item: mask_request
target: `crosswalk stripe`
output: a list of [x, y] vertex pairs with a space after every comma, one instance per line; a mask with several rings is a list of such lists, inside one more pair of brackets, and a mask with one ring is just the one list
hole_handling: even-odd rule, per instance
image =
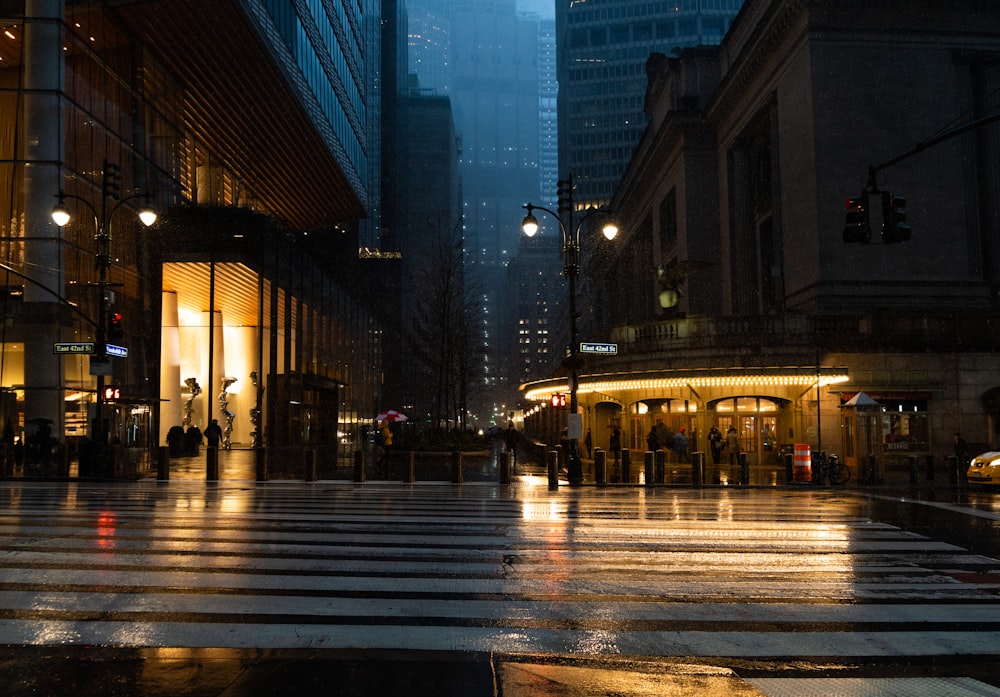
[[681, 491], [654, 494], [639, 490], [560, 492], [490, 487], [324, 486], [284, 485], [276, 487], [135, 484], [131, 486], [18, 484], [0, 486], [0, 643], [36, 645], [67, 643], [121, 646], [332, 648], [493, 651], [593, 655], [834, 658], [992, 655], [1000, 641], [1000, 582], [998, 561], [861, 516], [850, 496], [765, 491], [734, 494]]

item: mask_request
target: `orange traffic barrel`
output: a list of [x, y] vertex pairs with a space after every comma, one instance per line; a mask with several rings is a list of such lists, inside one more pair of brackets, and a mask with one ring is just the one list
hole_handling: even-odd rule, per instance
[[793, 481], [797, 483], [809, 483], [812, 481], [810, 444], [794, 444], [793, 474]]

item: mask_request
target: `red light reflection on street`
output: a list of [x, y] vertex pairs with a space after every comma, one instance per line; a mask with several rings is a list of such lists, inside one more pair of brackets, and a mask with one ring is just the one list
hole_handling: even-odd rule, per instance
[[98, 516], [96, 529], [98, 536], [97, 544], [101, 549], [110, 550], [115, 548], [116, 544], [115, 537], [116, 529], [115, 525], [116, 521], [114, 514], [105, 512], [101, 512]]

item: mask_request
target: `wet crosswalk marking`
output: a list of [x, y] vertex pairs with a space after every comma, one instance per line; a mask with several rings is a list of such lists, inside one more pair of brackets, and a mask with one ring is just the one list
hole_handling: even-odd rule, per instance
[[[330, 649], [393, 649], [588, 656], [701, 656], [715, 659], [834, 660], [993, 656], [1000, 641], [1000, 562], [865, 517], [852, 496], [807, 491], [547, 490], [540, 487], [358, 485], [333, 483], [273, 485], [144, 482], [124, 485], [0, 483], [0, 644]], [[766, 694], [793, 694], [774, 681], [757, 685]]]

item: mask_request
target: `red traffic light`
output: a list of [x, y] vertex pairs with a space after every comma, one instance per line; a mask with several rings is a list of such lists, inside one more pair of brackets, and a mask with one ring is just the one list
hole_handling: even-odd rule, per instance
[[111, 340], [119, 340], [124, 337], [124, 330], [122, 324], [123, 317], [121, 313], [116, 311], [111, 311], [108, 316], [107, 338]]
[[566, 406], [566, 396], [563, 394], [552, 394], [550, 402], [552, 407], [561, 408]]

